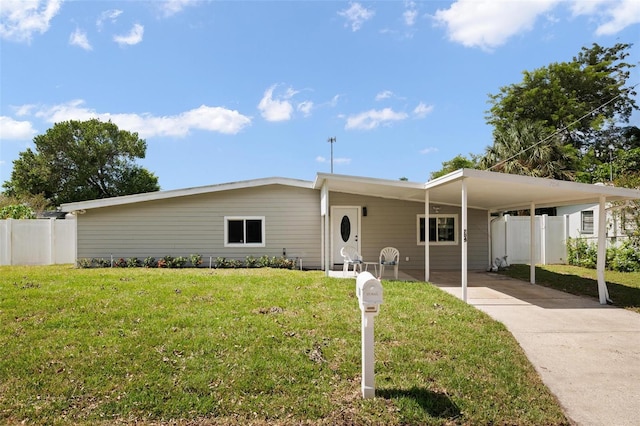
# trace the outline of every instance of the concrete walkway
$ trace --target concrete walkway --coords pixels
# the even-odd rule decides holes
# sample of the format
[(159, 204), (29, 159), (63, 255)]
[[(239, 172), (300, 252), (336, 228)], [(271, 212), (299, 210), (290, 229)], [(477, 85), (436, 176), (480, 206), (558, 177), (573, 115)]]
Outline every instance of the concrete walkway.
[[(468, 276), (468, 302), (504, 324), (517, 340), (549, 389), (554, 393), (565, 410), (565, 414), (578, 425), (640, 425), (640, 315), (627, 310), (601, 305), (594, 300), (569, 294), (495, 274), (470, 272)], [(444, 290), (461, 298), (460, 275), (454, 272), (437, 272), (431, 274), (430, 281)]]

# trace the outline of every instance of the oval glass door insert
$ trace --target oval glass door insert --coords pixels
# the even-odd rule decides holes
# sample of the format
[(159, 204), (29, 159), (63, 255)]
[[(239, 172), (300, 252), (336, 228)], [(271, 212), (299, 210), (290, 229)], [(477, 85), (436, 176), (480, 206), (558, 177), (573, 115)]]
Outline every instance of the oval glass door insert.
[(340, 227), (341, 237), (342, 238), (345, 243), (349, 240), (351, 231), (351, 226), (350, 222), (349, 217), (345, 215), (342, 219)]

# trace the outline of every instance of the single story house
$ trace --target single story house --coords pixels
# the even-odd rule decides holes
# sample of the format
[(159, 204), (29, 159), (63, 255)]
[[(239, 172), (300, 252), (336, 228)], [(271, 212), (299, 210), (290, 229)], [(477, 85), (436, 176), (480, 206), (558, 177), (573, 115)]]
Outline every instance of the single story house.
[[(640, 191), (629, 189), (536, 178), (469, 169), (461, 169), (437, 179), (424, 183), (319, 173), (313, 182), (277, 177), (63, 204), (60, 210), (77, 214), (77, 258), (108, 257), (187, 256), (191, 254), (242, 259), (248, 256), (284, 256), (301, 260), (305, 268), (316, 268), (328, 271), (343, 261), (339, 251), (343, 245), (354, 245), (366, 260), (376, 261), (382, 247), (393, 246), (400, 250), (400, 270), (422, 270), (427, 281), (431, 270), (461, 270), (461, 284), (466, 301), (467, 270), (486, 270), (491, 264), (490, 220), (492, 212), (543, 207), (595, 203), (603, 206), (606, 201), (640, 199)], [(601, 304), (609, 297), (604, 280), (604, 243), (598, 264)], [(535, 282), (535, 262), (531, 262), (531, 282)], [(600, 226), (597, 233), (604, 240), (605, 227)]]

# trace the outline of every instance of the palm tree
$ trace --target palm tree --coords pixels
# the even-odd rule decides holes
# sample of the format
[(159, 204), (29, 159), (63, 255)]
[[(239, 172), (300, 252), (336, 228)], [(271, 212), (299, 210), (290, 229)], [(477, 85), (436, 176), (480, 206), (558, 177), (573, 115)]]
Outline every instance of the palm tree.
[(480, 159), (479, 168), (506, 173), (565, 180), (574, 180), (575, 171), (572, 165), (574, 161), (570, 154), (574, 149), (569, 145), (563, 145), (560, 136), (556, 134), (549, 134), (542, 124), (530, 121), (520, 121), (512, 124), (503, 129), (495, 129), (493, 145), (486, 148), (484, 156)]

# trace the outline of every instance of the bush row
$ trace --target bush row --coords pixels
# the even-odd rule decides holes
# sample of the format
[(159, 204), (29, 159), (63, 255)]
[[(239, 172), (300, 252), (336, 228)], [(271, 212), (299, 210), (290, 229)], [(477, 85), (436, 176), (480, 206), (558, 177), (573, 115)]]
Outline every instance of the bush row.
[[(635, 246), (631, 240), (626, 240), (618, 246), (607, 248), (606, 255), (606, 269), (623, 272), (629, 272), (640, 271), (640, 247)], [(596, 269), (597, 259), (597, 244), (593, 243), (588, 243), (585, 239), (577, 238), (570, 238), (567, 243), (567, 255), (569, 264), (593, 269)]]
[[(141, 267), (150, 268), (182, 268), (189, 267), (196, 268), (202, 265), (203, 259), (201, 255), (197, 254), (192, 254), (187, 257), (181, 256), (175, 257), (167, 256), (157, 259), (153, 257), (149, 257), (142, 259), (136, 257), (111, 259), (99, 258), (84, 258), (78, 259), (77, 264), (78, 268), (91, 268), (95, 267), (102, 268), (114, 267), (129, 268)], [(211, 268), (260, 268), (267, 267), (285, 269), (294, 269), (296, 265), (296, 260), (283, 257), (275, 257), (263, 256), (258, 258), (251, 256), (247, 256), (244, 260), (230, 259), (223, 257), (218, 257), (211, 261)]]

